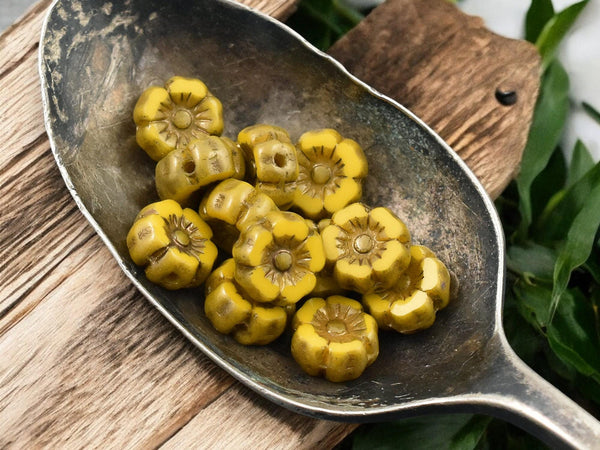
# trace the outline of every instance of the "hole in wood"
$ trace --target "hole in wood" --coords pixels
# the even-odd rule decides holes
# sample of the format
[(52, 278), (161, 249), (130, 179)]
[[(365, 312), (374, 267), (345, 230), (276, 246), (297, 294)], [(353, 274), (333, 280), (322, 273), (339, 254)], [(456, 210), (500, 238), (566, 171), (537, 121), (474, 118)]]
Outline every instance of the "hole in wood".
[(514, 105), (517, 101), (517, 92), (510, 89), (506, 89), (502, 87), (498, 87), (495, 92), (495, 97), (499, 103), (505, 106), (509, 106)]

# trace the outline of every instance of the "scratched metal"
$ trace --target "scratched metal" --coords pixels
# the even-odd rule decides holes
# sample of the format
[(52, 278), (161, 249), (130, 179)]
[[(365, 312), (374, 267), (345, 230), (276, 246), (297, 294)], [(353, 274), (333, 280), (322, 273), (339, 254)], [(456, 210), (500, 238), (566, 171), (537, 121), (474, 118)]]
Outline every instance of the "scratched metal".
[[(259, 393), (281, 405), (311, 416), (351, 421), (383, 420), (428, 412), (468, 411), (492, 413), (519, 423), (554, 444), (592, 442), (573, 438), (567, 432), (574, 416), (582, 424), (590, 419), (518, 361), (506, 343), (501, 328), (504, 264), (503, 234), (492, 203), (468, 168), (445, 143), (411, 113), (349, 75), (339, 64), (317, 51), (281, 24), (236, 4), (213, 0), (134, 0), (111, 3), (104, 0), (56, 1), (47, 17), (40, 50), (40, 69), (47, 127), (56, 161), (75, 200), (134, 284), (181, 332), (224, 369)], [(201, 78), (224, 104), (225, 135), (235, 138), (239, 129), (254, 123), (271, 123), (287, 128), (294, 139), (307, 129), (332, 127), (363, 145), (371, 168), (365, 190), (365, 203), (390, 207), (407, 223), (415, 241), (431, 247), (454, 273), (454, 297), (430, 330), (409, 336), (381, 332), (381, 356), (357, 381), (335, 384), (305, 375), (289, 355), (290, 333), (266, 347), (244, 347), (215, 332), (202, 313), (202, 291), (168, 292), (148, 282), (128, 256), (124, 238), (136, 214), (143, 206), (157, 199), (153, 181), (154, 163), (136, 146), (132, 111), (139, 94), (151, 84), (161, 85), (174, 74)]]

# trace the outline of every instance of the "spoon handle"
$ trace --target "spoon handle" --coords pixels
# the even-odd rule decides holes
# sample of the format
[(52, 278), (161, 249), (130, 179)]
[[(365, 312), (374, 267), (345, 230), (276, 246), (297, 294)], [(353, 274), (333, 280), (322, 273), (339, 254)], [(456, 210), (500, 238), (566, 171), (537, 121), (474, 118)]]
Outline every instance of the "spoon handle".
[(552, 448), (581, 449), (600, 449), (600, 422), (521, 361), (506, 343), (502, 352), (499, 353), (501, 361), (497, 361), (493, 371), (491, 370), (485, 384), (481, 389), (483, 395), (472, 402), (479, 405), (482, 411), (511, 422), (543, 440)]

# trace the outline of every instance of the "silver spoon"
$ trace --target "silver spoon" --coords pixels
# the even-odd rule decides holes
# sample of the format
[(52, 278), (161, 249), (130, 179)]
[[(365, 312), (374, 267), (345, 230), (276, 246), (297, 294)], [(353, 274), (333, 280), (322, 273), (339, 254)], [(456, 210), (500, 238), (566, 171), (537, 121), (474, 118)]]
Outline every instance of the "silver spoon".
[[(410, 112), (349, 75), (341, 66), (275, 20), (225, 0), (136, 0), (108, 3), (103, 0), (55, 1), (44, 24), (40, 52), (40, 70), (47, 131), (58, 166), (75, 200), (134, 284), (182, 333), (226, 371), (263, 396), (294, 411), (321, 418), (358, 422), (390, 420), (424, 413), (469, 412), (491, 414), (519, 425), (555, 447), (600, 448), (600, 423), (522, 363), (506, 343), (501, 320), (504, 279), (504, 246), (502, 229), (491, 200), (462, 160), (436, 135)], [(415, 241), (430, 246), (454, 272), (460, 286), (452, 305), (440, 312), (433, 328), (413, 336), (382, 334), (380, 358), (357, 380), (339, 385), (304, 375), (289, 355), (289, 335), (266, 347), (244, 347), (215, 332), (202, 313), (202, 301), (197, 292), (167, 292), (149, 283), (129, 258), (124, 239), (135, 215), (143, 206), (157, 199), (154, 188), (154, 164), (136, 145), (131, 112), (139, 94), (152, 83), (160, 85), (174, 74), (201, 78), (224, 104), (226, 135), (234, 137), (241, 128), (254, 123), (270, 123), (286, 127), (294, 139), (307, 129), (332, 127), (364, 146), (371, 169), (365, 189), (366, 203), (391, 207), (407, 224)]]

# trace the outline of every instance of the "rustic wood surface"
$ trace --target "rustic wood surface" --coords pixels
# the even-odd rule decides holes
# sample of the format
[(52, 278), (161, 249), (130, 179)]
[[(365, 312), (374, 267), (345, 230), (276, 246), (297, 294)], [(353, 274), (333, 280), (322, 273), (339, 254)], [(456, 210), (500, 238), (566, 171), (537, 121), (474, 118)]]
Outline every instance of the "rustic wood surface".
[[(351, 425), (306, 418), (276, 406), (244, 388), (205, 357), (169, 324), (132, 286), (76, 206), (62, 180), (51, 153), (43, 122), (37, 55), (41, 24), (51, 0), (42, 0), (0, 37), (0, 232), (0, 448), (143, 448), (163, 446), (167, 448), (331, 448), (355, 427)], [(498, 118), (483, 99), (480, 103), (437, 101), (429, 110), (429, 116), (460, 147), (468, 162), (477, 161), (502, 173), (504, 153), (489, 153), (509, 134), (527, 131), (529, 115), (534, 100), (519, 93), (520, 108), (506, 108)], [(396, 25), (391, 24), (383, 43), (394, 58), (404, 53), (424, 74), (410, 77), (416, 90), (411, 99), (418, 104), (416, 92), (429, 98), (447, 81), (447, 71), (427, 70), (421, 48), (393, 50), (392, 39)], [(374, 80), (395, 87), (396, 62), (391, 62), (389, 73), (382, 69), (385, 53), (366, 54), (363, 40), (381, 39), (381, 30), (361, 30), (337, 46), (339, 56), (348, 64), (353, 46), (369, 65), (378, 59)], [(295, 0), (247, 1), (278, 18), (286, 18), (293, 9)], [(501, 123), (504, 116), (516, 112), (512, 129), (481, 128), (464, 111)], [(514, 46), (515, 58), (533, 71), (520, 52), (530, 59), (530, 49)], [(518, 73), (518, 65), (511, 65), (511, 73)], [(487, 36), (490, 46), (497, 38)], [(469, 80), (477, 77), (467, 70)], [(515, 167), (503, 174), (506, 179)]]
[[(539, 85), (540, 65), (539, 56), (534, 46), (527, 42), (500, 37), (485, 28), (481, 18), (464, 14), (446, 0), (388, 0), (333, 46), (328, 52), (341, 62), (351, 73), (407, 107), (434, 129), (467, 163), (493, 198), (498, 196), (517, 172), (525, 144)], [(516, 92), (517, 102), (511, 105), (502, 105), (495, 96), (497, 88), (502, 92)]]

